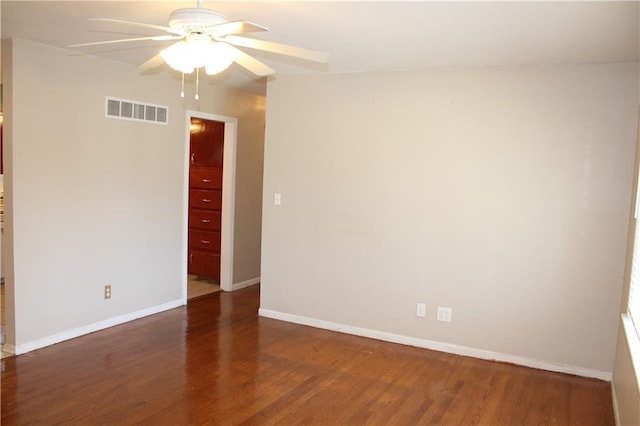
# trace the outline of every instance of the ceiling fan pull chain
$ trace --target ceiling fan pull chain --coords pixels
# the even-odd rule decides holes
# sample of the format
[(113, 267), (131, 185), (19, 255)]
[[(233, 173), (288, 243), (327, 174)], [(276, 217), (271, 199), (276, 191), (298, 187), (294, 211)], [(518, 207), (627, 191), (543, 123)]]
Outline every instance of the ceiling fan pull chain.
[(195, 99), (198, 100), (199, 100), (199, 68), (197, 68), (196, 71), (196, 88)]
[(181, 94), (181, 98), (184, 98), (184, 73), (182, 73), (182, 77)]

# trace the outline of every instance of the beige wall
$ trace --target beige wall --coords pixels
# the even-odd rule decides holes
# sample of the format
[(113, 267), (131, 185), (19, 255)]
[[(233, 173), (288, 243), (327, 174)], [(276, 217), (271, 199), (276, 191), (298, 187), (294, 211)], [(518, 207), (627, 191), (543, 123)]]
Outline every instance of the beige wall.
[[(287, 316), (328, 322), (347, 329), (358, 328), (393, 335), (457, 345), (558, 366), (572, 366), (605, 378), (613, 370), (631, 189), (638, 85), (636, 64), (602, 65), (309, 76), (280, 76), (268, 84), (263, 217), (262, 310)], [(437, 305), (453, 308), (452, 324), (434, 321)], [(417, 302), (427, 303), (427, 318), (415, 316)], [(273, 206), (274, 192), (282, 193), (282, 206)]]
[[(12, 276), (9, 285), (15, 297), (15, 344), (23, 347), (93, 324), (99, 324), (140, 311), (179, 302), (182, 296), (182, 245), (185, 150), (185, 113), (187, 109), (238, 117), (236, 212), (235, 236), (237, 241), (234, 270), (239, 279), (259, 275), (260, 219), (260, 180), (250, 175), (259, 161), (263, 148), (264, 98), (205, 83), (201, 85), (200, 102), (193, 100), (190, 86), (186, 100), (181, 100), (179, 82), (166, 72), (141, 76), (136, 68), (15, 39), (13, 45), (11, 91), (11, 140), (6, 161), (11, 164), (9, 234), (13, 236)], [(169, 106), (169, 126), (104, 118), (104, 104), (106, 95)], [(103, 287), (107, 282), (113, 286), (113, 298), (108, 301), (103, 300)]]

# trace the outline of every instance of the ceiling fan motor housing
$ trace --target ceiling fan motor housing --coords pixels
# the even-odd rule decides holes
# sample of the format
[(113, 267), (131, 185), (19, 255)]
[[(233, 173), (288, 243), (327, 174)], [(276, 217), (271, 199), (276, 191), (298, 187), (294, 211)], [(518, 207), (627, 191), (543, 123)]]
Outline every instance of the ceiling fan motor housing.
[(169, 27), (184, 34), (200, 33), (205, 31), (211, 27), (219, 24), (227, 22), (227, 18), (220, 13), (215, 11), (201, 8), (183, 8), (172, 12), (169, 19)]

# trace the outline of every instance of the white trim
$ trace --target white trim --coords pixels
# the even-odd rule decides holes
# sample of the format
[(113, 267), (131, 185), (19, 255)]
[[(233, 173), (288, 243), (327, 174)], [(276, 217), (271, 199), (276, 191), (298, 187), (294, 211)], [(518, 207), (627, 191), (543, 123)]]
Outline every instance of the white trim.
[(238, 290), (241, 289), (255, 285), (260, 283), (260, 277), (256, 277), (242, 282), (232, 284), (232, 291)]
[(234, 228), (235, 218), (235, 191), (237, 136), (237, 119), (228, 117), (217, 116), (219, 120), (224, 117), (225, 121), (225, 129), (223, 159), (222, 219), (220, 285), (222, 290), (227, 291), (232, 291), (233, 275)]
[(184, 182), (183, 213), (183, 239), (182, 243), (183, 261), (183, 297), (186, 302), (187, 292), (188, 250), (188, 198), (190, 121), (192, 117), (224, 122), (225, 126), (223, 158), (223, 170), (221, 243), (220, 288), (225, 291), (233, 291), (233, 244), (235, 209), (235, 188), (236, 166), (237, 136), (237, 118), (190, 110), (186, 111), (185, 134)]
[(615, 389), (615, 385), (613, 377), (612, 376), (611, 384), (612, 406), (613, 406), (614, 420), (616, 426), (617, 426), (621, 425), (620, 420), (619, 413), (619, 409), (618, 402)]
[(639, 394), (640, 392), (640, 341), (631, 318), (626, 312), (621, 315), (622, 321), (622, 325), (627, 345), (629, 349), (629, 354), (635, 375), (635, 381), (637, 388)]
[(183, 255), (182, 262), (182, 269), (181, 273), (182, 281), (182, 299), (185, 304), (187, 303), (188, 293), (188, 231), (189, 209), (188, 205), (189, 195), (189, 176), (190, 166), (189, 162), (190, 146), (190, 111), (187, 111), (185, 121), (185, 139), (183, 157), (183, 196), (182, 203), (183, 207), (182, 240), (181, 251)]
[(457, 345), (400, 335), (374, 330), (350, 326), (312, 318), (290, 314), (260, 308), (257, 314), (261, 316), (314, 327), (349, 334), (395, 343), (460, 355), (487, 360), (505, 362), (533, 368), (576, 375), (610, 381), (613, 373), (574, 366), (545, 362), (517, 356)]
[(144, 317), (179, 307), (185, 304), (181, 298), (167, 303), (147, 308), (134, 312), (125, 314), (63, 332), (22, 344), (16, 346), (14, 353), (18, 355), (81, 336), (104, 329), (118, 325)]

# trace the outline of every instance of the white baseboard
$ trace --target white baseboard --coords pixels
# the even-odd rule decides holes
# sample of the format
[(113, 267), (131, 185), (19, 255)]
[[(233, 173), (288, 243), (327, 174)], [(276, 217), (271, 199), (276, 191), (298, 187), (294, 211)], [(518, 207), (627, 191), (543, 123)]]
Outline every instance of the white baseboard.
[(261, 283), (260, 282), (260, 277), (256, 277), (242, 282), (232, 284), (232, 290), (230, 291), (235, 291), (241, 289), (254, 285)]
[(314, 327), (359, 336), (443, 352), (487, 360), (505, 362), (533, 368), (576, 375), (608, 381), (612, 380), (612, 373), (580, 367), (545, 362), (508, 354), (504, 354), (480, 349), (400, 335), (374, 330), (350, 326), (312, 318), (290, 314), (260, 308), (258, 312), (260, 316)]
[(50, 336), (22, 344), (16, 346), (13, 352), (18, 355), (71, 339), (97, 331), (128, 322), (140, 318), (175, 308), (185, 304), (181, 298), (164, 304), (151, 307), (138, 311), (122, 315), (74, 329), (66, 331)]

